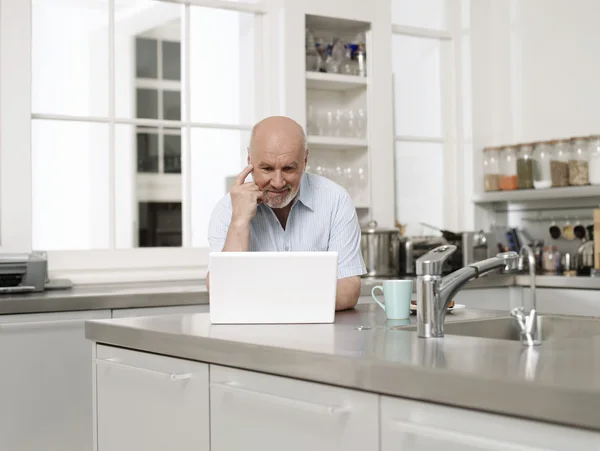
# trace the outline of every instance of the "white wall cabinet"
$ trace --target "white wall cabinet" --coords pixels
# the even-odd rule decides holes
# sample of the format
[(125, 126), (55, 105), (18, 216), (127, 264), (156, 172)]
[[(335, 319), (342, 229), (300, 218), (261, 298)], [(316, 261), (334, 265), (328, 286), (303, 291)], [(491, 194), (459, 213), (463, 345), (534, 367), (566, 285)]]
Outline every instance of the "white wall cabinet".
[(231, 451), (243, 449), (249, 451), (303, 451), (311, 449), (350, 451), (378, 450), (378, 395), (275, 376), (211, 365), (210, 395), (211, 399), (211, 451)]
[(206, 451), (210, 450), (209, 431), (209, 368), (207, 364), (98, 345), (95, 359), (97, 424), (96, 437), (97, 451), (119, 451), (142, 450), (146, 451), (183, 450)]
[(158, 307), (116, 309), (112, 310), (112, 318), (126, 318), (148, 316), (166, 315), (175, 314), (209, 313), (209, 304), (204, 304), (200, 305), (184, 305), (180, 306)]
[(110, 318), (110, 310), (35, 314), (0, 315), (0, 353), (3, 368), (0, 372), (0, 449), (19, 451), (90, 451), (92, 447), (92, 431), (93, 409), (91, 393), (92, 387), (92, 367), (89, 363), (93, 345), (84, 337), (84, 320)]
[(399, 450), (404, 451), (427, 451), (437, 449), (447, 451), (560, 451), (583, 450), (596, 451), (600, 450), (600, 434), (581, 430), (503, 416), (397, 398), (381, 396), (381, 451)]

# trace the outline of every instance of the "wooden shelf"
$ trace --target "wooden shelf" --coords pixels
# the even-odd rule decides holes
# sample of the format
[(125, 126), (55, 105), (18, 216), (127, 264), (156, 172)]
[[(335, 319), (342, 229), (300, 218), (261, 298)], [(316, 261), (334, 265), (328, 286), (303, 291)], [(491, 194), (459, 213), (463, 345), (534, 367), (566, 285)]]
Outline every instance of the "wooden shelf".
[(306, 89), (343, 91), (357, 89), (366, 87), (367, 83), (367, 78), (353, 75), (348, 75), (306, 71)]
[(477, 194), (472, 199), (474, 203), (480, 204), (506, 202), (517, 202), (562, 199), (577, 198), (577, 199), (598, 197), (600, 200), (600, 186), (596, 185), (573, 187), (538, 189), (489, 192)]
[(368, 145), (367, 139), (352, 138), (321, 136), (308, 136), (307, 140), (309, 147), (320, 148), (324, 149), (337, 150), (366, 149)]

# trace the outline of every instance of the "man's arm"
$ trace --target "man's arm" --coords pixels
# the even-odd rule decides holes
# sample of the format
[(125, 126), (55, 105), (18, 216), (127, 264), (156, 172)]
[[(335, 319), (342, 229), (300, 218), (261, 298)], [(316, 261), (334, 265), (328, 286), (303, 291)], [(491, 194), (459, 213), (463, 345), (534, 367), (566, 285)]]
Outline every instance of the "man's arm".
[(349, 195), (345, 193), (340, 200), (334, 215), (328, 250), (338, 252), (338, 277), (336, 299), (336, 311), (353, 308), (359, 300), (361, 282), (360, 275), (366, 273), (366, 268), (363, 261), (360, 243), (361, 239), (361, 231), (354, 205)]
[(338, 279), (337, 283), (336, 302), (336, 310), (339, 311), (354, 308), (360, 296), (361, 281), (359, 276), (352, 276), (344, 278)]

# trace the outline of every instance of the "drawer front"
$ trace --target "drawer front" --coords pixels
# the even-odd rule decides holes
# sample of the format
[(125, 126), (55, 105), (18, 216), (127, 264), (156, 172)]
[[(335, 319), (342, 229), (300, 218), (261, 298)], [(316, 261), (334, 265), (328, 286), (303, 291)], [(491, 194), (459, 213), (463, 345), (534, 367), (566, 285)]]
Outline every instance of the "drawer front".
[(123, 451), (135, 449), (154, 451), (169, 449), (192, 449), (200, 451), (209, 449), (209, 418), (208, 365), (199, 363), (103, 346), (99, 347), (96, 358), (97, 451)]
[(377, 395), (281, 377), (211, 365), (210, 378), (211, 408), (211, 451), (222, 451), (235, 449), (278, 450), (290, 451), (312, 449), (345, 450), (378, 449), (378, 399)]
[(581, 430), (469, 410), (382, 396), (381, 401), (381, 450), (424, 451), (434, 449), (442, 449), (449, 451), (569, 451), (576, 449), (600, 451), (600, 434)]

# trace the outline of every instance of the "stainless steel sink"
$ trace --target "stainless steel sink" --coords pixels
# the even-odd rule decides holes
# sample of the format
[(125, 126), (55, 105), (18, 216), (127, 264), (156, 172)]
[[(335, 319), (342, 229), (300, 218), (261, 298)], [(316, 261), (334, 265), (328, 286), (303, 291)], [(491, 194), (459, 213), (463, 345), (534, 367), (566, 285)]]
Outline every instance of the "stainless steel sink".
[[(568, 339), (587, 338), (600, 336), (600, 318), (592, 317), (557, 315), (538, 315), (538, 327), (540, 328), (542, 341), (551, 341)], [(458, 322), (448, 322), (444, 324), (444, 335), (456, 335), (495, 339), (510, 340), (520, 340), (519, 328), (514, 317), (508, 317), (464, 321)], [(416, 326), (397, 326), (392, 329), (405, 330), (416, 330)]]

